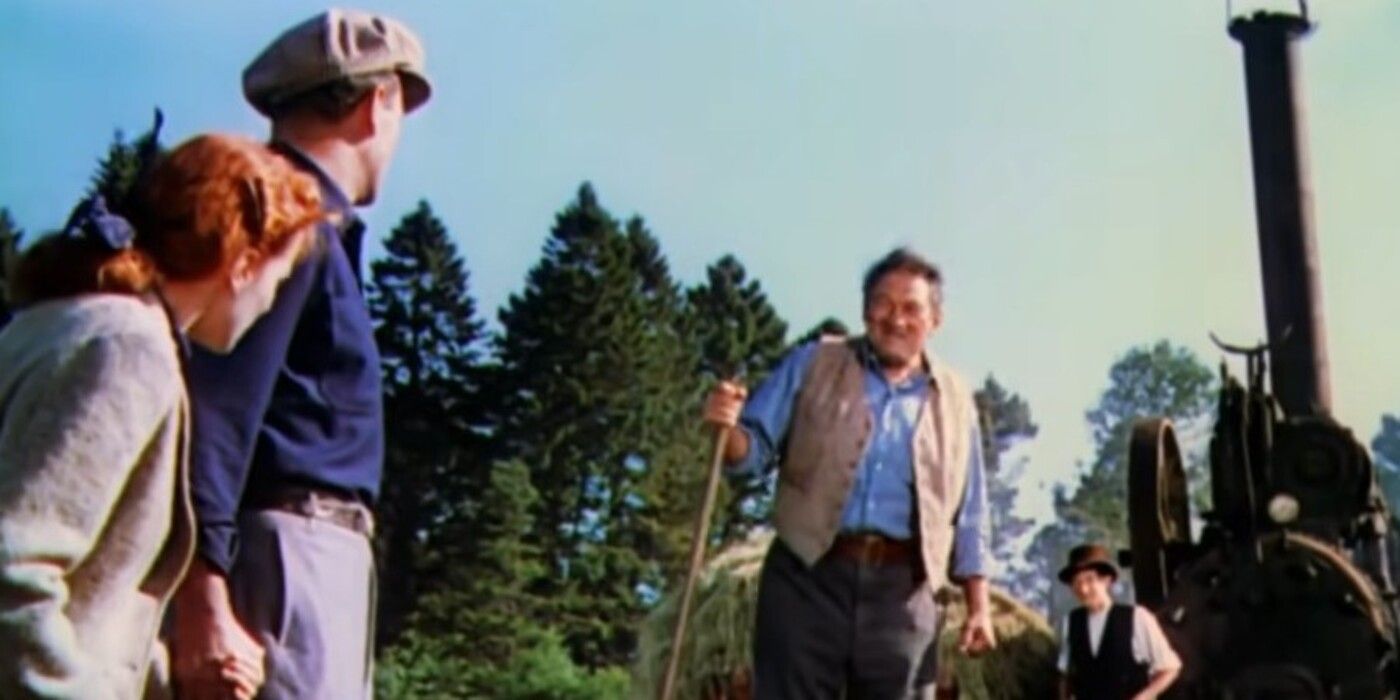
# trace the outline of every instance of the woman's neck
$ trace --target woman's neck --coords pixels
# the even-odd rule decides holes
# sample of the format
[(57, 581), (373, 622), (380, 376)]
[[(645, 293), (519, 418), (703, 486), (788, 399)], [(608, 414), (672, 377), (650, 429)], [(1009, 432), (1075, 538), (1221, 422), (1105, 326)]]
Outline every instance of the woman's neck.
[(174, 325), (182, 333), (186, 332), (197, 322), (208, 306), (211, 295), (210, 284), (193, 283), (169, 281), (158, 281), (150, 294), (155, 302), (163, 302), (170, 314)]

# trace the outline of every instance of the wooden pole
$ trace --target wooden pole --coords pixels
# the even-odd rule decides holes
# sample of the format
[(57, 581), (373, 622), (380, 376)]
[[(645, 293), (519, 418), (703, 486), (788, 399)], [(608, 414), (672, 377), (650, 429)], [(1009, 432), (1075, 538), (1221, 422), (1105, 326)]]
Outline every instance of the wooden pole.
[(723, 470), (723, 458), (731, 428), (723, 427), (718, 430), (715, 436), (713, 454), (701, 507), (694, 524), (688, 569), (677, 613), (668, 661), (660, 693), (660, 700), (673, 700), (681, 655), (693, 595), (704, 560), (711, 519)]

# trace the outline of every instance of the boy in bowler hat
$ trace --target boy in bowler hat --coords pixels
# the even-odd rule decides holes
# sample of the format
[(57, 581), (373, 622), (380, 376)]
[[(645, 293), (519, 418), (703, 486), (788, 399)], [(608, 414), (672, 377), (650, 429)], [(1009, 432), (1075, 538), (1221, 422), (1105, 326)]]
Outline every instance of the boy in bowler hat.
[(1062, 628), (1058, 668), (1061, 674), (1060, 693), (1061, 700), (1146, 700), (1157, 697), (1171, 685), (1181, 670), (1182, 662), (1168, 642), (1155, 616), (1142, 606), (1115, 603), (1110, 588), (1119, 575), (1107, 548), (1096, 544), (1083, 544), (1070, 551), (1067, 564), (1059, 573), (1059, 580), (1067, 585), (1081, 605), (1070, 612)]

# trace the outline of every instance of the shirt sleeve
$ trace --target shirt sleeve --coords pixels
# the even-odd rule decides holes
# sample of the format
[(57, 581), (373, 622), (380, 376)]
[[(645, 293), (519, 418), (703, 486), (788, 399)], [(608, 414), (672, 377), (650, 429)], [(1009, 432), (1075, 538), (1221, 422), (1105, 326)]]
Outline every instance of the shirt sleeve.
[(1059, 640), (1059, 647), (1057, 657), (1057, 669), (1063, 674), (1068, 674), (1069, 665), (1068, 615), (1060, 623), (1058, 628)]
[(962, 502), (955, 525), (952, 578), (959, 580), (975, 576), (989, 576), (990, 557), (988, 550), (990, 538), (984, 460), (980, 428), (975, 416), (970, 421), (970, 429), (967, 471)]
[(816, 341), (797, 348), (784, 357), (777, 367), (755, 390), (749, 398), (740, 416), (739, 425), (749, 436), (749, 451), (745, 458), (729, 467), (728, 473), (731, 478), (747, 477), (765, 474), (775, 466), (780, 456), (777, 452), (787, 433), (796, 396), (818, 346)]
[(288, 350), (312, 287), (319, 276), (321, 256), (314, 254), (298, 266), (279, 290), (272, 309), (255, 323), (229, 354), (220, 354), (194, 347), (186, 372), (192, 414), (191, 469), (191, 496), (197, 520), (197, 552), (214, 567), (226, 573), (231, 567), (237, 551), (236, 518), (251, 466), (252, 454), (279, 375), (285, 365)]
[(1135, 618), (1133, 644), (1134, 657), (1140, 662), (1148, 665), (1153, 674), (1182, 668), (1182, 661), (1170, 645), (1164, 634), (1156, 617), (1142, 606), (1135, 606), (1134, 613)]
[(4, 478), (0, 480), (0, 650), (0, 694), (7, 698), (107, 698), (115, 695), (79, 639), (66, 610), (71, 598), (68, 577), (89, 557), (136, 465), (165, 421), (174, 420), (179, 401), (178, 366), (172, 351), (152, 343), (150, 338), (134, 335), (94, 339), (74, 352), (31, 398), (20, 393), (9, 407), (0, 436)]

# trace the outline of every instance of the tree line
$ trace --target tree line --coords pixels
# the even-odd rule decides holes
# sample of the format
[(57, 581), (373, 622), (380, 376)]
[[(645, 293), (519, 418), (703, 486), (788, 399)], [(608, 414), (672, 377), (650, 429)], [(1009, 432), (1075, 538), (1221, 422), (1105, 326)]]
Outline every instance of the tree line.
[[(703, 281), (687, 286), (673, 275), (661, 246), (642, 216), (615, 217), (586, 182), (559, 211), (521, 288), (507, 299), (490, 330), (472, 294), (469, 267), (445, 224), (423, 200), (385, 236), (383, 257), (370, 262), (366, 293), (382, 358), (388, 452), (375, 549), (379, 560), (379, 694), (385, 697), (601, 698), (625, 696), (640, 620), (681, 572), (710, 442), (697, 420), (702, 393), (718, 378), (739, 372), (757, 384), (787, 350), (839, 325), (832, 318), (797, 336), (738, 258), (726, 254), (707, 267)], [(1109, 368), (1101, 398), (1084, 414), (1095, 448), (1072, 483), (1055, 488), (1054, 520), (1038, 527), (1017, 504), (1022, 479), (1033, 467), (1019, 448), (1039, 433), (1028, 402), (989, 375), (976, 392), (986, 450), (998, 583), (1047, 613), (1062, 612), (1067, 602), (1054, 577), (1070, 545), (1088, 539), (1126, 546), (1126, 442), (1132, 419), (1153, 414), (1171, 417), (1184, 435), (1189, 471), (1203, 472), (1203, 438), (1214, 413), (1215, 376), (1191, 351), (1162, 341), (1129, 349)], [(740, 539), (767, 522), (773, 488), (771, 477), (726, 486), (712, 524), (712, 548)], [(89, 187), (116, 202), (135, 177), (137, 144), (117, 132)], [(1400, 496), (1400, 419), (1387, 415), (1372, 445), (1388, 496)], [(0, 208), (0, 284), (26, 237), (7, 210)], [(0, 295), (0, 325), (9, 317), (8, 300)]]

